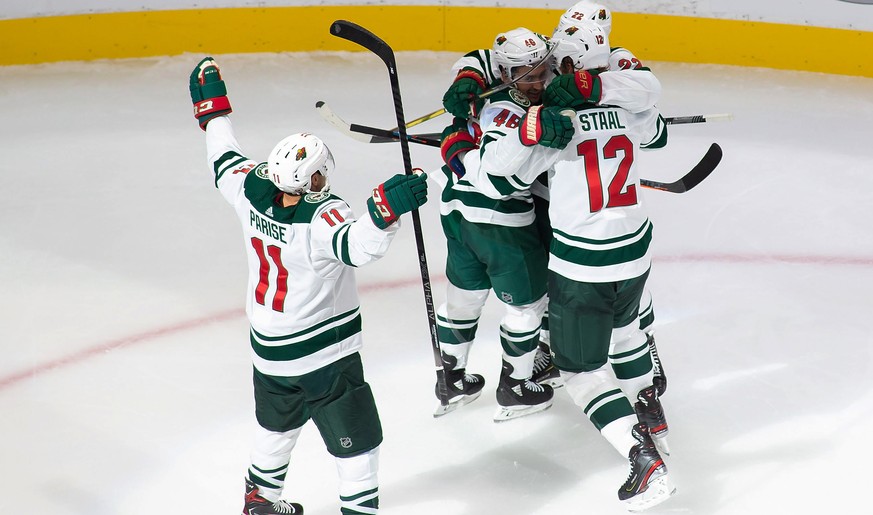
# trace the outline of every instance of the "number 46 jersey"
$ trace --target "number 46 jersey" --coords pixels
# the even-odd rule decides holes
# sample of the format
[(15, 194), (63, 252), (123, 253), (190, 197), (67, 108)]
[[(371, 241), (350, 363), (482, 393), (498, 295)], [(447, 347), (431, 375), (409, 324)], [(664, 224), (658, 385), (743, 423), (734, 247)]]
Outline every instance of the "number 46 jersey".
[(266, 163), (259, 163), (243, 156), (227, 116), (211, 120), (207, 127), (207, 150), (216, 185), (222, 195), (234, 208), (241, 222), (248, 265), (248, 277), (246, 310), (251, 326), (250, 337), (254, 367), (261, 373), (278, 376), (297, 376), (310, 372), (358, 351), (362, 346), (360, 305), (356, 287), (354, 268), (379, 259), (385, 254), (399, 226), (398, 222), (381, 231), (367, 216), (357, 220), (346, 202), (331, 193), (307, 193), (294, 206), (282, 207), (282, 192), (267, 178)]
[(652, 225), (642, 204), (637, 157), (641, 148), (658, 148), (666, 144), (666, 136), (659, 112), (654, 108), (634, 113), (618, 107), (593, 106), (573, 112), (574, 137), (562, 151), (537, 145), (525, 147), (518, 135), (519, 128), (494, 138), (490, 144), (483, 144), (478, 168), (467, 167), (467, 178), (486, 193), (508, 186), (532, 184), (543, 170), (547, 170), (550, 201), (548, 213), (552, 230), (550, 249), (549, 269), (567, 278), (581, 282), (613, 282), (640, 276), (650, 267), (651, 259), (649, 246), (652, 236)]

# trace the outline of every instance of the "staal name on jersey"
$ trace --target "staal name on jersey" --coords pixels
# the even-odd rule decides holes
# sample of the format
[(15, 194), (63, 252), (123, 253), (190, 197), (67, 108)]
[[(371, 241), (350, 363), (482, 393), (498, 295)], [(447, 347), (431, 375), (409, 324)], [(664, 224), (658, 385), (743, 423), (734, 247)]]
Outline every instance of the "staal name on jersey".
[(619, 116), (618, 112), (614, 111), (599, 111), (590, 113), (582, 112), (578, 113), (580, 124), (583, 131), (597, 130), (626, 129)]

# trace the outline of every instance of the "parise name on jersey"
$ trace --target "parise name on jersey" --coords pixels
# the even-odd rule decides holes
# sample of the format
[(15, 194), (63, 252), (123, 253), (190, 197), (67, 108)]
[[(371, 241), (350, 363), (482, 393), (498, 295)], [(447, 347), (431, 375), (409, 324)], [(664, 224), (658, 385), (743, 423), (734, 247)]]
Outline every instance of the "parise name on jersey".
[(253, 209), (250, 209), (249, 214), (250, 226), (268, 237), (275, 239), (283, 243), (287, 243), (285, 234), (287, 228), (263, 217)]

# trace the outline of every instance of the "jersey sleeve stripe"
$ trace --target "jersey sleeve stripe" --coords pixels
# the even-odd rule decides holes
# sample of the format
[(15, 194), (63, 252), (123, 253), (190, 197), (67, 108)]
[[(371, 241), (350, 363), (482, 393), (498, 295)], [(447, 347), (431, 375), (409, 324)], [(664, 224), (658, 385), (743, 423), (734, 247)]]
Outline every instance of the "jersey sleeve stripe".
[(332, 244), (334, 255), (342, 262), (346, 265), (354, 267), (356, 266), (351, 260), (349, 248), (349, 242), (348, 233), (351, 227), (351, 224), (347, 224), (340, 228), (334, 235)]
[(641, 145), (641, 148), (652, 149), (662, 148), (666, 145), (668, 136), (665, 119), (659, 114), (657, 122), (657, 129), (656, 134), (650, 142)]
[(517, 177), (512, 176), (508, 177), (496, 176), (488, 174), (487, 178), (492, 185), (501, 195), (510, 195), (519, 191), (525, 191), (529, 189), (529, 185), (517, 180)]
[(216, 176), (216, 181), (220, 178), (222, 174), (232, 167), (246, 160), (245, 157), (234, 151), (229, 151), (225, 153), (214, 162), (214, 172)]

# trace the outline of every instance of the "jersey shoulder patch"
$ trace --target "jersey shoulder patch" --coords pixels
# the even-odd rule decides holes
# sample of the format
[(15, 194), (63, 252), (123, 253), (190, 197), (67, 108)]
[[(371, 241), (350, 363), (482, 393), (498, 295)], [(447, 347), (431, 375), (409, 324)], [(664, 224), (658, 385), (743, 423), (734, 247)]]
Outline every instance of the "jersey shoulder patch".
[(253, 171), (254, 175), (261, 179), (265, 180), (269, 180), (267, 168), (267, 162), (262, 162), (255, 167)]
[(306, 194), (303, 198), (304, 202), (315, 204), (319, 204), (328, 199), (333, 195), (327, 192), (312, 192)]
[(532, 104), (525, 95), (513, 87), (510, 87), (494, 94), (489, 98), (490, 104), (510, 103), (526, 110)]
[(279, 191), (269, 179), (266, 171), (267, 167), (265, 162), (257, 165), (251, 172), (247, 173), (244, 183), (245, 196), (254, 207), (259, 211), (263, 213), (267, 208), (272, 205), (273, 200)]
[(294, 221), (300, 223), (309, 223), (315, 218), (316, 214), (324, 209), (325, 204), (338, 202), (346, 204), (341, 198), (333, 194), (325, 192), (313, 192), (303, 196), (302, 201), (297, 204)]

